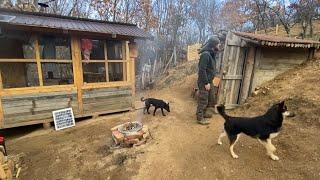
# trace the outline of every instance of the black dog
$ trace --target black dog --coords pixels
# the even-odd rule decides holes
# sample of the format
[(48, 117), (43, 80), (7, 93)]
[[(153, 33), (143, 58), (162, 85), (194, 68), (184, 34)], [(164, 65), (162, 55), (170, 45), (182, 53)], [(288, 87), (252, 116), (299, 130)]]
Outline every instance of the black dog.
[(288, 113), (287, 108), (284, 103), (284, 101), (273, 105), (264, 115), (250, 118), (246, 117), (233, 117), (229, 116), (225, 113), (225, 109), (224, 105), (217, 106), (217, 109), (220, 115), (222, 115), (225, 120), (224, 127), (224, 132), (219, 136), (218, 140), (218, 144), (222, 145), (221, 138), (227, 135), (229, 139), (230, 143), (230, 151), (233, 158), (238, 158), (238, 155), (234, 154), (233, 148), (237, 141), (241, 133), (243, 133), (254, 138), (257, 138), (259, 142), (265, 146), (268, 155), (274, 160), (279, 160), (279, 157), (273, 154), (276, 149), (272, 143), (271, 140), (278, 135), (279, 132), (282, 125), (283, 119), (283, 115), (286, 115)]
[(165, 101), (157, 99), (151, 98), (144, 99), (142, 96), (141, 101), (145, 102), (145, 107), (143, 112), (144, 114), (146, 109), (147, 111), (147, 113), (150, 114), (149, 109), (151, 106), (151, 105), (155, 107), (153, 114), (155, 117), (156, 110), (159, 108), (161, 108), (162, 114), (164, 116), (166, 116), (163, 111), (164, 108), (167, 112), (171, 112), (170, 111), (169, 103), (166, 103)]

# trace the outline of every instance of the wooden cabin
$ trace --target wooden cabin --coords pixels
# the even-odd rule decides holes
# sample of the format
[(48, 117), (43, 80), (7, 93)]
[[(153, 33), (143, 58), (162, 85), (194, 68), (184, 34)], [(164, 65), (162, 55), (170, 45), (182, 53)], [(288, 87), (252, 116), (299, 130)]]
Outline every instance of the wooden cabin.
[(265, 82), (271, 80), (280, 74), (314, 57), (315, 50), (319, 49), (320, 43), (319, 41), (297, 39), (293, 38), (275, 36), (237, 32), (229, 32), (226, 39), (224, 52), (220, 71), (222, 75), (222, 80), (219, 89), (219, 103), (225, 103), (228, 108), (235, 107), (244, 102), (255, 89), (257, 87), (261, 85)]
[(42, 123), (53, 122), (52, 111), (72, 107), (75, 117), (80, 117), (126, 111), (131, 110), (135, 93), (135, 59), (138, 55), (134, 40), (150, 38), (143, 30), (139, 29), (136, 25), (70, 17), (39, 13), (15, 11), (0, 8), (0, 98), (0, 129)]

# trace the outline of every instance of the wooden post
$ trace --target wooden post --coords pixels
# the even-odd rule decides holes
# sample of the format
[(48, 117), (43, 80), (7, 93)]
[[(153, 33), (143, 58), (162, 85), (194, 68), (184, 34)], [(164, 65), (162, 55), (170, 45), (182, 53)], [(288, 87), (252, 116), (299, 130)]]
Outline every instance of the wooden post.
[(126, 41), (123, 41), (122, 44), (122, 56), (123, 64), (122, 62), (123, 66), (123, 81), (127, 81), (127, 76), (126, 65), (126, 61), (125, 63), (126, 59)]
[(40, 60), (40, 55), (39, 40), (37, 35), (34, 35), (35, 43), (35, 53), (36, 57), (37, 67), (39, 82), (40, 86), (43, 86), (43, 79), (42, 72), (42, 68)]
[(276, 28), (276, 35), (278, 35), (279, 29), (279, 25), (277, 23)]
[(126, 70), (127, 80), (126, 78), (127, 82), (131, 82), (131, 78), (130, 69), (131, 69), (130, 62), (130, 57), (129, 50), (130, 52), (129, 47), (129, 41), (125, 41), (125, 52), (126, 58), (125, 56), (126, 63), (126, 67), (128, 67), (124, 70)]
[(1, 93), (0, 98), (0, 127), (3, 127), (4, 125), (4, 113), (2, 103), (2, 95), (3, 87), (2, 76), (2, 72), (0, 69), (0, 95)]
[(73, 69), (74, 79), (74, 83), (77, 89), (77, 94), (78, 106), (80, 114), (83, 114), (83, 102), (82, 95), (83, 77), (82, 64), (80, 46), (80, 42), (78, 38), (74, 36), (71, 39), (71, 47), (72, 53)]
[(108, 63), (108, 57), (107, 48), (107, 44), (105, 40), (104, 43), (104, 48), (105, 60), (105, 64), (106, 78), (106, 82), (109, 82), (109, 78)]
[(132, 64), (131, 62), (132, 76), (131, 74), (132, 77), (132, 87), (133, 95), (135, 95), (135, 58), (131, 58), (131, 60)]

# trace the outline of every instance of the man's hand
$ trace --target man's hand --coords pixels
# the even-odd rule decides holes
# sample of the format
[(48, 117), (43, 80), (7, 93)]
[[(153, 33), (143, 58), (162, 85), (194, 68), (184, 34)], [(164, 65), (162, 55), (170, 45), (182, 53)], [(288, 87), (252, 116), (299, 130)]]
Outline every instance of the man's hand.
[(211, 88), (209, 83), (205, 85), (205, 88), (208, 92)]

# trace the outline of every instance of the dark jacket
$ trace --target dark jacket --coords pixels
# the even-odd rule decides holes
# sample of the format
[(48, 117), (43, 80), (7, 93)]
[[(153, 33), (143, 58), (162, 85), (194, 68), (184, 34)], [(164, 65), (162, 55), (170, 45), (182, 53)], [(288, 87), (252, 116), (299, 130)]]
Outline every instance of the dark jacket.
[(206, 84), (211, 83), (216, 74), (216, 63), (215, 54), (213, 50), (204, 50), (200, 52), (200, 58), (198, 66), (198, 84), (199, 88), (203, 88)]

